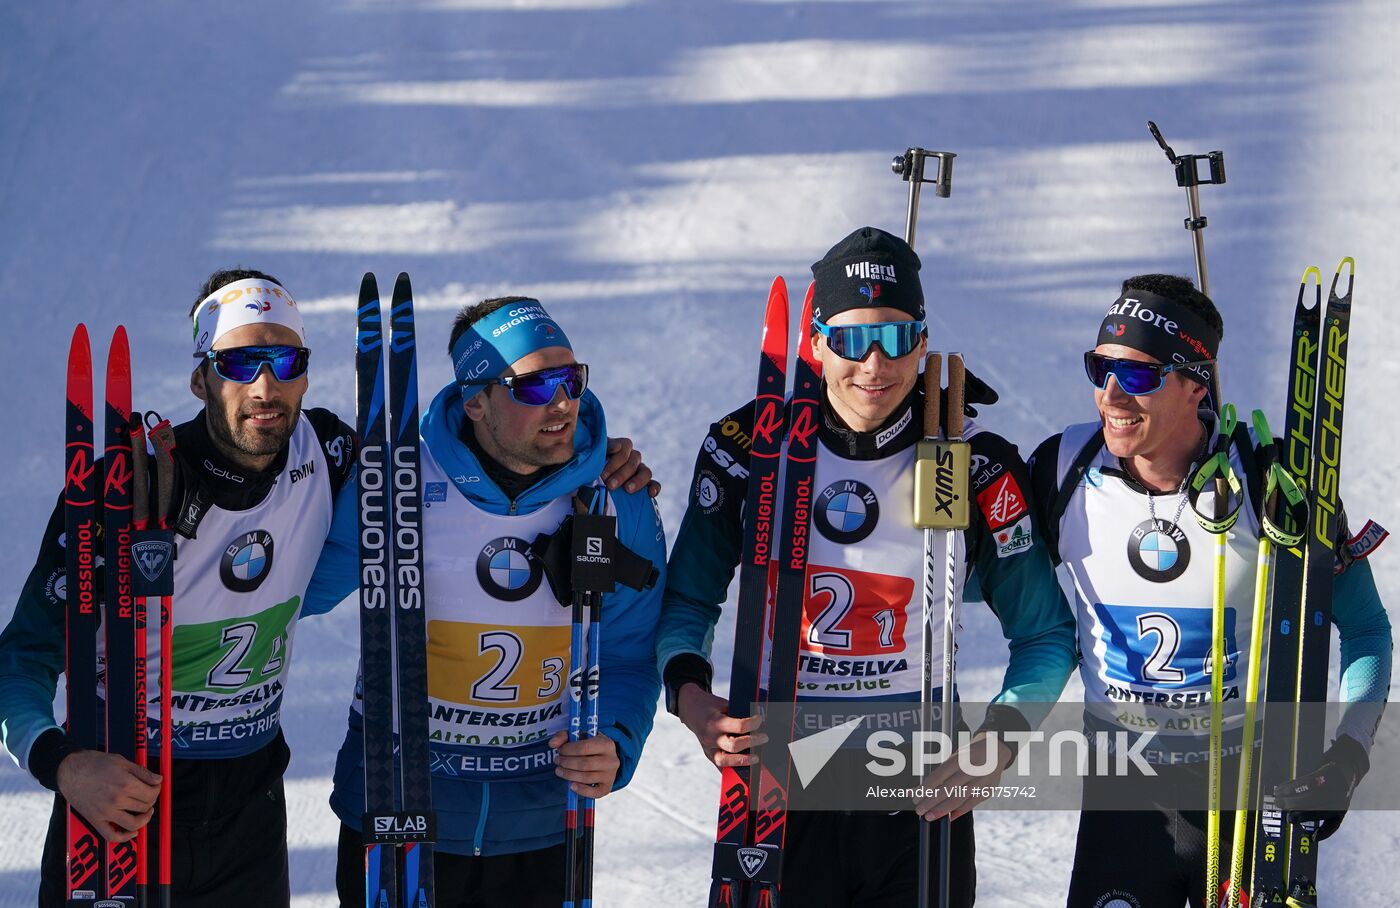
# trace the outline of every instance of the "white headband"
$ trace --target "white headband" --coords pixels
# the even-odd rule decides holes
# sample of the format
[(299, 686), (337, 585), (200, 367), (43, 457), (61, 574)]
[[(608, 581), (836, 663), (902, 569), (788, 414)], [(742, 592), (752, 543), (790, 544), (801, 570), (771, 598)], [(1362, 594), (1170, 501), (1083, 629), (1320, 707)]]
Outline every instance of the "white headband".
[(200, 303), (193, 320), (194, 356), (200, 356), (210, 350), (220, 337), (232, 330), (250, 324), (273, 324), (285, 326), (296, 333), (301, 343), (305, 345), (305, 326), (294, 299), (287, 290), (274, 282), (258, 279), (244, 279), (227, 285), (217, 290)]

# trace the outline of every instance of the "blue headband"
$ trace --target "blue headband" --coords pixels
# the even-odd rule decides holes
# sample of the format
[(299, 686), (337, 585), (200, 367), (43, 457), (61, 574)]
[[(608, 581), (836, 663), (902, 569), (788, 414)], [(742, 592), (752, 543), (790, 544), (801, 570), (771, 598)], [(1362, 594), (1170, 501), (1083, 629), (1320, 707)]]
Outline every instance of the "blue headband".
[[(498, 377), (514, 362), (539, 349), (558, 346), (573, 349), (562, 329), (537, 300), (523, 300), (500, 308), (477, 321), (453, 344), (451, 353), (454, 373), (459, 383), (477, 379)], [(484, 389), (485, 385), (462, 385), (462, 400), (468, 400)]]

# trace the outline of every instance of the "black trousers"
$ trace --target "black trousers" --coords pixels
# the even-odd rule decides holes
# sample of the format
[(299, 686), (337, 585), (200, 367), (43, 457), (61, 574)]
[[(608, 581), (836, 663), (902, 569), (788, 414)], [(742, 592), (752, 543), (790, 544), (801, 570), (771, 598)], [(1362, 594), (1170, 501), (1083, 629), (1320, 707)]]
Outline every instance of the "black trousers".
[[(233, 908), (290, 906), (290, 890), (286, 836), (287, 829), (286, 806), (281, 776), (228, 813), (190, 822), (176, 818), (172, 823), (172, 903), (179, 908)], [(38, 903), (41, 908), (64, 908), (66, 901), (66, 803), (56, 796), (43, 853)], [(149, 823), (149, 880), (154, 898), (159, 855), (158, 818)]]
[[(1186, 769), (1162, 768), (1149, 805), (1143, 810), (1082, 810), (1066, 908), (1184, 908), (1216, 908), (1206, 901), (1207, 811), (1199, 809), (1182, 809), (1180, 805), (1202, 803), (1206, 786), (1205, 765), (1194, 765)], [(1219, 878), (1222, 884), (1229, 878), (1234, 826), (1234, 783), (1239, 765), (1236, 759), (1226, 759), (1222, 767), (1222, 799)], [(1140, 803), (1140, 794), (1131, 801), (1120, 793), (1128, 781), (1090, 776), (1085, 778), (1084, 801), (1088, 805)], [(1252, 834), (1245, 841), (1246, 874), (1252, 854)]]
[[(434, 851), (435, 908), (559, 908), (563, 898), (565, 850), (562, 843), (548, 848), (514, 854), (478, 857)], [(364, 878), (365, 858), (363, 839), (359, 833), (342, 824), (339, 838), (336, 877), (337, 894), (342, 908), (362, 908), (365, 904)]]
[[(923, 822), (911, 811), (895, 813), (793, 811), (788, 813), (781, 895), (783, 905), (807, 908), (910, 908), (917, 905), (919, 824)], [(975, 902), (976, 878), (973, 815), (968, 813), (952, 824), (950, 905), (968, 908)], [(934, 823), (930, 855), (932, 876), (937, 887), (938, 825)], [(930, 902), (937, 904), (936, 888)]]

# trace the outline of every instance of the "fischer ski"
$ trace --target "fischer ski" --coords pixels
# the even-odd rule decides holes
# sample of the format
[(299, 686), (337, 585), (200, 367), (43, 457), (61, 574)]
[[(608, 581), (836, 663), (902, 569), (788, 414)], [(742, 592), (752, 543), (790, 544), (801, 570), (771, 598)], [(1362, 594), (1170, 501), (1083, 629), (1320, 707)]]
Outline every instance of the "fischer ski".
[[(1278, 546), (1271, 581), (1267, 654), (1263, 692), (1264, 708), (1264, 733), (1257, 774), (1259, 806), (1254, 839), (1251, 875), (1248, 889), (1250, 905), (1284, 904), (1290, 832), (1273, 800), (1273, 787), (1290, 779), (1293, 734), (1291, 709), (1298, 672), (1298, 625), (1303, 573), (1303, 546)], [(1302, 276), (1295, 311), (1288, 369), (1288, 396), (1281, 463), (1295, 483), (1306, 492), (1310, 485), (1312, 424), (1316, 392), (1316, 356), (1321, 318), (1321, 275), (1316, 267), (1309, 267)], [(1292, 514), (1283, 514), (1283, 530), (1300, 538), (1307, 527), (1296, 524)], [(1315, 280), (1312, 306), (1307, 299), (1310, 279)]]
[[(1308, 486), (1312, 513), (1306, 547), (1299, 627), (1299, 662), (1296, 692), (1297, 714), (1291, 778), (1318, 765), (1324, 751), (1324, 706), (1327, 696), (1335, 556), (1341, 504), (1339, 499), (1343, 412), (1349, 330), (1355, 263), (1349, 256), (1341, 261), (1332, 281), (1318, 344), (1316, 405), (1313, 420), (1311, 481)], [(1288, 866), (1288, 905), (1306, 908), (1317, 905), (1317, 842), (1315, 825), (1293, 825)], [(1344, 295), (1338, 297), (1337, 288), (1345, 268), (1348, 279)]]

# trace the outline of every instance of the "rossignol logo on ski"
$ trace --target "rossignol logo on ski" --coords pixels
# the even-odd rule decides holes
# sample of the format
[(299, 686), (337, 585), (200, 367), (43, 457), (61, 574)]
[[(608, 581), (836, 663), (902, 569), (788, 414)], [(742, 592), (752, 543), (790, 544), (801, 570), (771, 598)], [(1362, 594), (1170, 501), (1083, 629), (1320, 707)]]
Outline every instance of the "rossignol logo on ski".
[(768, 858), (768, 853), (763, 849), (748, 847), (743, 847), (737, 852), (741, 869), (751, 880), (758, 874), (766, 863)]

